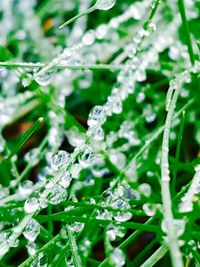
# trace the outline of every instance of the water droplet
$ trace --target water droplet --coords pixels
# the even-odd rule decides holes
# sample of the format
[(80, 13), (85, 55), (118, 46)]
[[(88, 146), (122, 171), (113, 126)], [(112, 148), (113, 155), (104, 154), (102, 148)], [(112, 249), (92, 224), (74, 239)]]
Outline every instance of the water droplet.
[(102, 128), (100, 127), (90, 127), (87, 132), (87, 136), (91, 137), (92, 138), (97, 141), (102, 141), (104, 138), (104, 132)]
[(108, 31), (108, 29), (107, 25), (101, 24), (101, 25), (97, 27), (96, 32), (96, 38), (102, 40), (100, 39), (104, 39)]
[(7, 238), (9, 239), (7, 239), (9, 247), (14, 247), (15, 248), (19, 246), (19, 239), (13, 239), (9, 237)]
[(155, 215), (156, 211), (156, 209), (154, 205), (150, 203), (146, 203), (143, 205), (143, 209), (146, 215), (151, 217)]
[(84, 223), (76, 222), (75, 222), (71, 224), (70, 223), (69, 227), (72, 232), (78, 233), (82, 231), (84, 227)]
[(80, 164), (76, 163), (72, 165), (70, 171), (71, 174), (74, 179), (78, 179), (81, 171), (82, 171), (82, 166)]
[(94, 176), (98, 177), (102, 177), (110, 171), (106, 168), (105, 160), (104, 162), (104, 157), (102, 155), (98, 155), (95, 159), (94, 164), (93, 162), (92, 168), (91, 170)]
[(200, 172), (200, 164), (198, 164), (197, 166), (196, 164), (195, 171), (196, 172)]
[(30, 195), (33, 191), (33, 182), (29, 180), (22, 182), (19, 187), (19, 192), (21, 196), (26, 197)]
[(9, 249), (8, 238), (8, 234), (6, 233), (1, 233), (0, 236), (0, 256), (1, 256), (5, 255), (8, 251)]
[[(109, 23), (109, 27), (114, 28), (112, 29), (117, 29), (119, 27), (120, 23), (120, 21), (116, 18), (112, 18)], [(111, 35), (114, 37), (114, 34)]]
[(100, 106), (95, 106), (91, 111), (89, 115), (88, 121), (88, 125), (89, 127), (93, 127), (98, 125), (102, 125), (105, 121), (106, 120), (105, 111), (104, 107)]
[(156, 5), (156, 0), (152, 0), (150, 4), (151, 8), (154, 9)]
[(81, 152), (79, 156), (79, 161), (80, 165), (84, 168), (86, 168), (92, 164), (95, 158), (95, 155), (93, 150), (90, 146), (86, 145), (85, 145), (81, 147)]
[(70, 158), (70, 154), (68, 152), (61, 150), (57, 152), (52, 155), (51, 160), (51, 167), (56, 170), (58, 170), (64, 167), (65, 167), (65, 164), (66, 166), (68, 162), (69, 164)]
[[(70, 48), (65, 48), (63, 52), (63, 58), (64, 60), (70, 58), (73, 54), (73, 50)], [(55, 62), (56, 64), (58, 63), (56, 62)]]
[(185, 231), (185, 227), (186, 221), (184, 220), (174, 220), (174, 223), (176, 231), (174, 232), (176, 232), (176, 236), (179, 237), (183, 235)]
[(102, 194), (102, 196), (103, 200), (104, 200), (109, 203), (110, 201), (109, 202), (110, 198), (112, 201), (113, 197), (113, 193), (109, 190), (105, 190)]
[(95, 39), (95, 35), (93, 30), (89, 30), (91, 31), (86, 32), (83, 37), (82, 40), (83, 45), (88, 46), (92, 45), (94, 43)]
[(65, 266), (73, 267), (73, 265), (74, 267), (72, 254), (69, 250), (66, 254), (65, 261), (67, 265)]
[(39, 253), (36, 263), (37, 264), (33, 267), (47, 267), (48, 265), (48, 259), (47, 255), (42, 252), (40, 253)]
[(64, 188), (68, 188), (71, 182), (72, 178), (72, 177), (69, 171), (64, 171), (61, 178), (60, 185), (64, 187)]
[(38, 222), (34, 219), (31, 219), (28, 223), (24, 231), (23, 232), (24, 237), (30, 241), (30, 242), (34, 242), (39, 234), (40, 232), (40, 226)]
[(126, 233), (126, 228), (124, 228), (124, 227), (112, 224), (109, 224), (106, 229), (106, 233), (109, 238), (112, 241), (114, 241), (118, 238), (116, 237), (123, 238)]
[(122, 197), (124, 193), (124, 187), (120, 185), (114, 190), (114, 195), (118, 197)]
[(122, 153), (117, 151), (118, 150), (111, 150), (110, 154), (109, 152), (110, 160), (112, 163), (112, 164), (117, 166), (117, 168), (122, 169), (125, 167), (126, 163), (126, 158), (125, 154)]
[(151, 193), (151, 186), (150, 185), (146, 183), (142, 183), (139, 187), (139, 191), (145, 196), (148, 197), (150, 197)]
[(136, 6), (134, 5), (132, 5), (130, 11), (132, 15), (132, 17), (136, 20), (140, 20), (142, 16), (141, 13), (140, 9)]
[(191, 212), (193, 209), (193, 203), (191, 199), (191, 198), (188, 197), (187, 192), (181, 200), (182, 201), (179, 206), (179, 212), (188, 213), (186, 212)]
[(136, 32), (133, 38), (133, 40), (136, 44), (140, 44), (142, 40), (143, 36), (143, 32), (141, 31), (137, 31), (139, 32)]
[(107, 101), (104, 105), (105, 111), (107, 116), (111, 116), (112, 114), (112, 109), (113, 103), (112, 103), (109, 101)]
[(71, 129), (66, 132), (68, 140), (71, 145), (75, 147), (79, 146), (83, 144), (85, 140), (85, 135), (79, 132), (77, 128), (78, 127), (72, 127)]
[(63, 201), (65, 201), (67, 197), (67, 193), (65, 188), (60, 185), (55, 185), (51, 191), (49, 198), (49, 203), (54, 204), (52, 205), (56, 205)]
[[(128, 202), (123, 199), (117, 199), (117, 201), (116, 199), (112, 205), (113, 208), (122, 209), (120, 210), (126, 209), (130, 209), (130, 204), (129, 206)], [(121, 222), (127, 221), (131, 219), (132, 215), (131, 213), (127, 212), (125, 213), (121, 212), (117, 212), (116, 215), (113, 216), (116, 221)]]
[(128, 187), (124, 189), (123, 197), (129, 200), (140, 200), (141, 198), (140, 193), (136, 190), (132, 189), (134, 188)]
[(37, 211), (39, 208), (39, 202), (38, 198), (39, 199), (38, 195), (34, 194), (32, 196), (25, 201), (24, 208), (25, 212), (29, 213), (33, 213)]
[[(185, 231), (185, 227), (186, 221), (184, 220), (174, 220), (173, 223), (174, 221), (175, 233), (176, 231), (176, 236), (179, 237), (182, 235), (183, 235), (184, 231)], [(161, 224), (161, 228), (164, 233), (167, 233), (169, 228), (169, 226), (171, 223), (171, 221), (166, 220), (168, 219), (163, 219), (162, 223)]]
[[(8, 234), (9, 233), (5, 233), (7, 237), (6, 240), (7, 243), (9, 247), (18, 247), (19, 245), (19, 240), (17, 238), (13, 238), (11, 233), (10, 237)], [(17, 228), (19, 227), (14, 227), (13, 230), (14, 233), (16, 229)]]
[(146, 36), (150, 36), (152, 34), (156, 31), (156, 25), (152, 22), (149, 22), (145, 23), (143, 30), (143, 34)]
[(112, 110), (114, 114), (120, 114), (122, 112), (123, 108), (121, 99), (118, 97), (116, 98), (115, 99), (112, 104), (114, 104), (112, 106)]
[(146, 107), (144, 109), (143, 113), (145, 117), (145, 121), (148, 123), (153, 123), (156, 119), (156, 114), (155, 114), (151, 105), (146, 105)]
[(28, 243), (26, 247), (27, 247), (28, 254), (31, 256), (35, 255), (37, 250), (37, 247), (35, 243)]
[(97, 210), (96, 214), (97, 212), (96, 219), (103, 220), (111, 220), (112, 218), (112, 213), (107, 210)]
[(34, 77), (30, 74), (26, 74), (26, 75), (22, 80), (22, 84), (24, 87), (28, 87), (30, 84), (33, 78)]
[(50, 70), (49, 70), (44, 73), (38, 74), (40, 73), (36, 74), (35, 82), (36, 81), (39, 85), (43, 86), (47, 86), (51, 81), (51, 79), (54, 73), (54, 71)]
[(169, 54), (170, 59), (175, 60), (177, 60), (180, 56), (180, 51), (179, 47), (173, 46), (172, 45), (169, 49), (168, 56)]
[(36, 148), (35, 148), (31, 150), (26, 153), (24, 157), (24, 160), (28, 163), (34, 166), (37, 165), (38, 161), (39, 163), (39, 156), (40, 150)]
[(141, 103), (145, 100), (145, 96), (144, 92), (140, 92), (137, 96), (136, 101), (137, 103)]
[(135, 45), (133, 44), (127, 44), (129, 45), (125, 46), (125, 50), (129, 58), (133, 58), (137, 51), (137, 49)]
[(95, 4), (95, 8), (101, 10), (108, 10), (110, 9), (115, 5), (116, 1), (117, 0), (97, 0)]
[(86, 238), (82, 239), (82, 241), (80, 243), (80, 247), (79, 245), (81, 252), (82, 250), (83, 255), (85, 258), (89, 256), (91, 245), (91, 241)]
[(146, 79), (147, 78), (145, 70), (141, 69), (138, 69), (135, 74), (136, 76), (136, 80), (139, 82), (144, 82)]
[(121, 249), (117, 248), (115, 248), (112, 253), (110, 257), (110, 260), (115, 267), (120, 267), (125, 265), (125, 256), (122, 251)]
[(4, 187), (0, 184), (0, 199), (2, 199), (9, 195), (9, 189)]

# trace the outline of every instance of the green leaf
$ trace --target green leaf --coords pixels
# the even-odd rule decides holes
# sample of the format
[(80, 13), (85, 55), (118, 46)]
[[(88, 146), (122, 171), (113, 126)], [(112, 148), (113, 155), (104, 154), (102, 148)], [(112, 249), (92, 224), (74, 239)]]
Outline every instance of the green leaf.
[(5, 61), (10, 60), (12, 57), (12, 55), (8, 49), (3, 46), (0, 46), (0, 61), (4, 62)]

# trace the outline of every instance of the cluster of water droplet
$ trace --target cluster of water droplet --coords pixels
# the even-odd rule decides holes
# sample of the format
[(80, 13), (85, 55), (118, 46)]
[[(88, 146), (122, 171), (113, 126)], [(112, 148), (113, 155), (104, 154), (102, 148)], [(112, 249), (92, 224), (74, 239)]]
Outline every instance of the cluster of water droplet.
[(24, 208), (25, 212), (28, 213), (34, 213), (39, 210), (40, 206), (40, 194), (39, 192), (35, 192), (25, 201)]
[[(107, 24), (103, 24), (99, 26), (96, 30), (90, 30), (83, 35), (82, 39), (79, 43), (72, 46), (63, 50), (63, 52), (56, 57), (48, 64), (44, 67), (37, 71), (32, 75), (28, 75), (24, 80), (23, 84), (27, 87), (34, 78), (41, 86), (47, 86), (51, 81), (51, 79), (54, 74), (56, 70), (56, 66), (59, 64), (65, 64), (69, 63), (73, 56), (74, 56), (78, 53), (79, 55), (84, 46), (90, 46), (94, 44), (96, 38), (99, 39), (104, 39), (107, 34), (108, 34), (110, 30), (118, 28), (120, 24), (132, 18), (136, 20), (141, 19), (148, 5), (145, 1), (143, 2), (137, 2), (133, 4), (121, 15), (113, 19)], [(97, 1), (95, 5), (96, 9), (107, 10), (114, 6), (116, 0), (105, 0), (103, 1)]]
[(112, 224), (109, 224), (106, 229), (106, 234), (110, 241), (114, 241), (116, 240), (124, 237), (126, 233), (126, 228), (124, 228), (124, 227)]
[[(110, 220), (113, 218), (116, 222), (124, 222), (130, 220), (132, 217), (132, 213), (130, 212), (131, 208), (129, 201), (133, 200), (137, 202), (141, 199), (141, 195), (139, 191), (134, 189), (129, 186), (127, 182), (123, 181), (125, 182), (122, 183), (113, 190), (114, 191), (108, 190), (104, 191), (102, 195), (103, 199), (101, 203), (102, 208), (104, 207), (106, 208), (105, 209), (101, 209), (97, 211), (97, 216), (95, 216), (99, 219), (103, 219)], [(113, 211), (107, 210), (106, 207), (111, 207)], [(111, 231), (111, 235), (114, 235), (114, 231), (115, 230)], [(110, 186), (113, 187), (112, 183)]]
[(40, 150), (37, 148), (33, 148), (35, 149), (30, 150), (25, 154), (24, 159), (27, 163), (33, 165), (33, 166), (37, 165), (37, 164), (39, 161), (39, 156)]
[(195, 169), (196, 172), (192, 180), (190, 187), (183, 197), (181, 198), (181, 202), (179, 206), (179, 212), (191, 212), (193, 210), (193, 206), (194, 196), (200, 192), (200, 165), (197, 165)]
[[(137, 81), (141, 82), (146, 80), (146, 76), (145, 71), (148, 65), (156, 61), (159, 58), (154, 56), (159, 53), (155, 50), (153, 53), (150, 49), (151, 56), (144, 55), (140, 60), (137, 54), (139, 48), (144, 38), (152, 34), (156, 29), (156, 28), (153, 22), (148, 22), (144, 24), (143, 29), (137, 32), (133, 38), (134, 44), (136, 48), (131, 50), (130, 60), (126, 63), (124, 67), (120, 72), (117, 78), (117, 85), (113, 89), (110, 96), (108, 98), (106, 103), (102, 106), (95, 106), (91, 111), (89, 115), (88, 122), (89, 130), (88, 128), (87, 135), (93, 138), (98, 141), (104, 139), (104, 136), (102, 126), (106, 120), (107, 116), (111, 116), (113, 114), (120, 114), (123, 108), (122, 105), (123, 101), (131, 94), (135, 91), (135, 82)], [(137, 71), (134, 70), (137, 69)]]
[[(182, 236), (184, 234), (185, 230), (186, 220), (182, 219), (174, 219), (173, 222), (175, 229), (175, 233), (178, 238)], [(171, 228), (171, 223), (166, 217), (166, 219), (162, 221), (161, 228), (163, 232), (167, 234), (169, 230), (170, 226)], [(164, 237), (165, 242), (167, 243), (169, 242), (168, 237)]]
[(33, 186), (33, 182), (29, 180), (27, 180), (25, 181), (21, 183), (20, 182), (19, 188), (18, 190), (20, 195), (23, 197), (27, 197), (32, 193), (34, 189)]
[(17, 239), (12, 239), (11, 234), (7, 232), (4, 232), (0, 233), (0, 257), (4, 256), (9, 250), (11, 248), (13, 248), (18, 247), (19, 243), (19, 240)]
[[(32, 92), (28, 91), (24, 92), (26, 93), (19, 93), (18, 95), (12, 96), (5, 98), (1, 97), (0, 100), (0, 111), (1, 115), (0, 122), (0, 128), (1, 128), (12, 121), (15, 118), (18, 108), (25, 103), (34, 96)], [(1, 70), (0, 72), (1, 74)]]
[(74, 233), (78, 233), (82, 231), (84, 227), (84, 223), (76, 222), (69, 225), (70, 230)]
[(26, 226), (23, 232), (24, 237), (30, 242), (31, 242), (31, 243), (35, 241), (40, 232), (40, 226), (38, 222), (34, 219), (31, 219)]
[[(49, 111), (48, 114), (49, 120), (51, 124), (51, 127), (48, 134), (48, 142), (52, 151), (56, 151), (59, 147), (62, 141), (64, 134), (63, 125), (64, 121), (64, 117), (62, 113), (51, 111)], [(63, 105), (60, 104), (60, 105), (63, 109)], [(58, 100), (57, 98), (57, 101), (59, 104)]]
[(48, 265), (48, 258), (46, 254), (42, 252), (37, 256), (36, 261), (35, 259), (31, 265), (31, 267), (39, 267), (37, 266), (42, 267), (47, 267)]
[(125, 256), (123, 252), (120, 248), (115, 248), (112, 252), (110, 256), (110, 260), (111, 264), (112, 264), (117, 267), (120, 267), (125, 265), (126, 259), (125, 261)]

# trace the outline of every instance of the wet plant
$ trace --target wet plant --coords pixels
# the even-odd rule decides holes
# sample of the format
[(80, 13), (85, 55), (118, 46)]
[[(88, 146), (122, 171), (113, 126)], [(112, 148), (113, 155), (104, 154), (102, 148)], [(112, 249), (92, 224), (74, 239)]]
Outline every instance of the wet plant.
[(190, 267), (200, 265), (199, 213), (200, 173), (199, 146), (200, 142), (199, 103), (200, 91), (199, 80), (200, 72), (199, 27), (200, 5), (198, 1), (186, 0), (171, 1), (159, 0), (148, 1), (110, 0), (57, 0), (29, 1), (2, 0), (0, 6), (0, 183), (0, 266), (40, 267), (49, 266), (67, 266), (71, 267), (96, 266), (140, 266), (144, 267), (157, 266)]

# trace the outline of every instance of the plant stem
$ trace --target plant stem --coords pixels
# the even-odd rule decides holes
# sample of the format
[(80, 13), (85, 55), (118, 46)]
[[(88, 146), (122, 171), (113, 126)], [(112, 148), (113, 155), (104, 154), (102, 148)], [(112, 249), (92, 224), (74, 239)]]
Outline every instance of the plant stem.
[[(111, 71), (116, 70), (120, 70), (122, 69), (122, 65), (112, 65), (104, 64), (86, 65), (76, 65), (64, 64), (60, 64), (56, 66), (56, 68), (61, 69), (80, 70), (89, 70), (87, 69), (94, 70), (109, 70)], [(27, 69), (41, 68), (45, 66), (46, 66), (47, 63), (43, 63), (37, 62), (39, 63), (18, 62), (0, 62), (0, 67), (11, 68), (29, 68)]]
[(160, 2), (160, 0), (156, 0), (155, 4), (149, 16), (149, 21), (153, 19), (154, 15), (155, 15)]
[(63, 202), (63, 203), (65, 207), (68, 206), (83, 207), (87, 207), (91, 209), (103, 209), (113, 212), (121, 212), (119, 213), (129, 212), (135, 215), (136, 216), (144, 216), (145, 214), (144, 212), (136, 210), (129, 209), (123, 210), (119, 209), (115, 209), (109, 206), (103, 206), (96, 204), (90, 204), (83, 202), (76, 202), (70, 201), (67, 201)]
[[(137, 230), (132, 234), (119, 245), (118, 248), (123, 249), (124, 249), (136, 239), (142, 232), (142, 230)], [(108, 262), (108, 258), (105, 258), (98, 267), (104, 267), (104, 266), (106, 267)], [(146, 225), (147, 225), (151, 223), (154, 219), (153, 217), (151, 218), (143, 224)]]
[[(140, 149), (134, 157), (133, 159), (136, 160), (140, 157), (147, 148), (151, 145), (153, 141), (157, 140), (157, 139), (164, 130), (164, 126), (162, 126), (148, 139), (148, 143), (147, 141), (144, 146)], [(172, 121), (175, 121), (180, 115), (183, 111), (184, 110), (188, 108), (194, 101), (194, 99), (192, 99), (177, 112), (175, 114)]]
[(178, 4), (179, 10), (183, 24), (184, 29), (187, 41), (188, 51), (190, 57), (190, 61), (193, 66), (195, 62), (195, 57), (194, 55), (192, 42), (189, 28), (187, 19), (186, 12), (184, 4), (184, 0), (178, 0)]
[(96, 10), (95, 4), (94, 6), (93, 6), (84, 12), (78, 14), (74, 17), (67, 21), (61, 25), (60, 24), (59, 29), (61, 29), (73, 22), (78, 19), (89, 14), (90, 13), (91, 13)]
[[(36, 165), (31, 163), (33, 162), (29, 162), (23, 171), (17, 178), (13, 186), (11, 185), (8, 187), (11, 188), (19, 184), (22, 180), (27, 174), (27, 173)], [(40, 152), (38, 156), (40, 161), (42, 159), (45, 153), (46, 152), (42, 151), (47, 143), (48, 141), (48, 135), (47, 135), (39, 146), (38, 149)]]
[[(169, 159), (169, 138), (171, 125), (174, 112), (179, 93), (179, 89), (175, 89), (174, 93), (170, 102), (169, 108), (164, 128), (163, 140), (162, 144), (161, 167), (161, 192), (164, 211), (164, 220), (166, 224), (167, 232), (168, 244), (171, 256), (173, 266), (176, 267), (183, 267), (183, 265), (181, 253), (179, 247), (174, 223), (174, 219), (172, 211), (172, 204), (170, 192), (170, 187), (169, 182), (170, 182)], [(171, 90), (171, 88), (168, 89)]]
[(129, 266), (140, 266), (141, 263), (143, 258), (146, 258), (149, 253), (158, 242), (158, 239), (156, 238), (154, 238), (150, 243), (146, 245), (146, 246), (136, 257), (130, 264)]
[[(67, 223), (80, 222), (87, 223), (88, 221), (88, 219), (80, 216), (66, 216), (62, 211), (62, 214), (56, 213), (58, 214), (46, 215), (41, 215), (37, 216), (37, 220), (41, 223), (44, 223), (50, 221), (63, 221)], [(147, 225), (139, 223), (129, 222), (120, 222), (119, 225), (123, 226), (130, 229), (138, 229), (149, 232), (157, 232), (157, 226), (151, 225)], [(111, 223), (115, 223), (115, 221), (111, 220), (107, 220), (92, 218), (90, 218), (90, 222), (106, 226)]]
[[(182, 113), (182, 117), (179, 131), (178, 136), (177, 146), (176, 149), (175, 160), (177, 163), (180, 157), (180, 154), (182, 139), (184, 127), (185, 119), (185, 109)], [(172, 188), (172, 194), (175, 195), (176, 189), (176, 181), (177, 171), (177, 167), (175, 164), (173, 171)]]
[(156, 250), (141, 266), (139, 267), (151, 267), (155, 265), (167, 252), (168, 251), (167, 247), (163, 246), (162, 246)]
[[(125, 248), (130, 244), (137, 238), (140, 233), (142, 233), (142, 230), (137, 230), (132, 234), (125, 240), (119, 245), (119, 248), (123, 249)], [(154, 219), (154, 217), (151, 217), (151, 218), (147, 220), (144, 224), (147, 225), (151, 223)]]
[(35, 259), (38, 254), (42, 252), (47, 250), (58, 241), (59, 241), (61, 237), (60, 238), (60, 234), (57, 235), (42, 247), (32, 256), (31, 256), (21, 264), (17, 267), (24, 267), (28, 266), (26, 267), (30, 266), (31, 262)]

